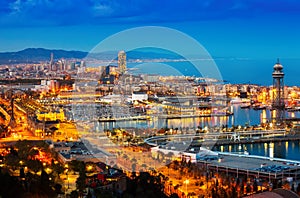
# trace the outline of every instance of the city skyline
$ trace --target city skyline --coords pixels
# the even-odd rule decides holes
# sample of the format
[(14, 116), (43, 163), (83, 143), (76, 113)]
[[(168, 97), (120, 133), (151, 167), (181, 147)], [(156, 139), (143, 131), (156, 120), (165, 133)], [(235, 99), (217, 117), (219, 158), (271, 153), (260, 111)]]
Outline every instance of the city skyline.
[(299, 76), (300, 54), (300, 27), (298, 23), (300, 16), (300, 3), (295, 0), (188, 0), (161, 0), (5, 0), (0, 3), (0, 197), (37, 197), (41, 196), (58, 197), (158, 197), (162, 198), (215, 197), (277, 197), (285, 194), (289, 197), (300, 198), (300, 85)]

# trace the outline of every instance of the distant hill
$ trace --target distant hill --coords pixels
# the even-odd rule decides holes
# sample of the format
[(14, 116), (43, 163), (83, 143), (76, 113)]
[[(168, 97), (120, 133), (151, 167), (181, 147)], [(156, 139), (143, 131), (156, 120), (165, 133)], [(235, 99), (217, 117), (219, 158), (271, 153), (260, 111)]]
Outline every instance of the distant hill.
[(54, 59), (58, 59), (65, 58), (67, 59), (72, 58), (80, 59), (84, 58), (88, 54), (87, 52), (77, 51), (56, 50), (53, 50), (41, 48), (28, 48), (21, 51), (15, 52), (6, 52), (0, 53), (0, 64), (6, 64), (27, 63), (34, 63), (42, 61), (49, 61), (50, 59), (50, 54), (53, 53), (54, 55)]
[[(69, 59), (73, 58), (76, 59), (82, 59), (87, 57), (90, 58), (102, 60), (116, 60), (117, 58), (118, 51), (111, 51), (103, 52), (99, 53), (95, 52), (90, 53), (81, 51), (71, 51), (51, 49), (37, 48), (28, 48), (21, 51), (15, 52), (4, 52), (0, 53), (0, 64), (7, 64), (30, 63), (35, 63), (43, 61), (50, 61), (50, 54), (53, 53), (55, 61), (62, 58)], [(127, 60), (134, 59), (134, 60), (139, 59), (143, 60), (144, 58), (149, 60), (154, 59), (179, 59), (183, 58), (183, 57), (173, 52), (167, 50), (155, 48), (142, 48), (126, 52), (127, 56)]]
[[(146, 60), (157, 59), (178, 59), (183, 58), (183, 57), (175, 53), (168, 50), (161, 49), (157, 48), (152, 48), (148, 47), (146, 48), (141, 48), (130, 51), (126, 51), (127, 60), (134, 60), (139, 59), (143, 60), (148, 59)], [(102, 60), (115, 60), (117, 59), (118, 51), (105, 51), (105, 52), (98, 53), (100, 52), (93, 52), (88, 55), (89, 58), (92, 58)]]

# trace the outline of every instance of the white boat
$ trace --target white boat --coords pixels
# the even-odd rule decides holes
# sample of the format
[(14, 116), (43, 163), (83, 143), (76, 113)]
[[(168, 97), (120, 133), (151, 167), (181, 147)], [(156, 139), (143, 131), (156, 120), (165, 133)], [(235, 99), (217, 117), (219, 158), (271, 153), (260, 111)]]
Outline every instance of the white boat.
[(245, 103), (241, 105), (242, 110), (243, 109), (250, 108), (251, 106), (251, 104), (249, 103)]
[(214, 156), (218, 156), (218, 153), (202, 147), (201, 146), (199, 152), (195, 155), (198, 157)]
[(232, 104), (241, 104), (242, 103), (242, 99), (240, 98), (234, 98), (229, 102)]
[(249, 103), (251, 102), (250, 99), (244, 98), (240, 99), (242, 98), (236, 97), (232, 99), (231, 99), (230, 103), (232, 104), (236, 104)]

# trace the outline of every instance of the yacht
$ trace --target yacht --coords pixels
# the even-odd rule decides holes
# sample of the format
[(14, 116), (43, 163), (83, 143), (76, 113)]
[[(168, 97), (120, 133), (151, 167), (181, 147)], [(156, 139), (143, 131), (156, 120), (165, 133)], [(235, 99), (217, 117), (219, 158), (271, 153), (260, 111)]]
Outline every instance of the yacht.
[(251, 106), (251, 104), (249, 103), (245, 103), (241, 105), (242, 110), (243, 109), (250, 108)]

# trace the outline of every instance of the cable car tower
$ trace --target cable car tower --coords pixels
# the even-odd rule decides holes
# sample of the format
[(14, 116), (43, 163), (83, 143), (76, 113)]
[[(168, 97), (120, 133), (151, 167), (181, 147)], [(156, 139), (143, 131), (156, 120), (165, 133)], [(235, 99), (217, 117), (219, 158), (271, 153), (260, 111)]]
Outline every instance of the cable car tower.
[(284, 82), (283, 77), (284, 79), (283, 66), (280, 64), (279, 59), (278, 59), (276, 64), (274, 65), (273, 69), (274, 69), (272, 74), (273, 80), (273, 93), (272, 110), (276, 112), (273, 112), (272, 114), (272, 119), (277, 125), (282, 124), (285, 117), (285, 111), (284, 92)]

